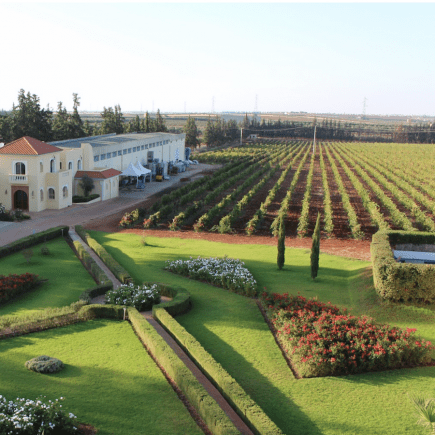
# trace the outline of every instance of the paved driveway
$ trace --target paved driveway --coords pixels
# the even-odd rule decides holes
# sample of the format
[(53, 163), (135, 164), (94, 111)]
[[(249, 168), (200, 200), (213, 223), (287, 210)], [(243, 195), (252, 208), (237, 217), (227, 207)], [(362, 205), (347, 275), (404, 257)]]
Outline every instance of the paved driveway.
[(46, 210), (39, 212), (30, 212), (31, 219), (18, 223), (0, 222), (0, 246), (4, 246), (11, 242), (19, 239), (59, 225), (64, 225), (68, 226), (82, 224), (94, 218), (99, 218), (110, 215), (122, 210), (127, 207), (140, 203), (159, 191), (163, 190), (179, 183), (180, 178), (191, 177), (207, 169), (216, 168), (215, 165), (198, 164), (190, 167), (188, 171), (176, 175), (172, 175), (170, 179), (163, 182), (156, 182), (146, 183), (145, 189), (140, 191), (122, 192), (119, 197), (104, 201), (97, 202), (89, 205), (75, 204), (67, 208), (60, 210)]

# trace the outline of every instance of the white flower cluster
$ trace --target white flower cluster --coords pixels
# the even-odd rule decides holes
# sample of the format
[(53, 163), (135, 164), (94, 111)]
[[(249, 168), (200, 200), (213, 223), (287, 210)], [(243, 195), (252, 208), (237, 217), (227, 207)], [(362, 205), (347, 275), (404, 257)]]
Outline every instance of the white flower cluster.
[(14, 401), (7, 401), (4, 396), (0, 395), (0, 434), (5, 435), (48, 435), (56, 431), (56, 433), (73, 434), (78, 430), (77, 423), (77, 418), (73, 413), (66, 414), (61, 408), (60, 400), (64, 397), (46, 403), (40, 399), (33, 400), (22, 398), (18, 398)]
[(118, 289), (109, 290), (106, 294), (105, 302), (109, 304), (133, 306), (140, 311), (143, 311), (152, 307), (151, 306), (160, 302), (160, 291), (156, 283), (149, 286), (144, 284), (141, 286), (136, 286), (132, 283), (128, 284), (122, 284)]
[(233, 291), (240, 292), (250, 295), (255, 295), (257, 284), (252, 275), (241, 260), (228, 258), (204, 258), (199, 256), (197, 259), (184, 260), (166, 261), (165, 269), (178, 274), (189, 277), (193, 279), (202, 280), (222, 287)]

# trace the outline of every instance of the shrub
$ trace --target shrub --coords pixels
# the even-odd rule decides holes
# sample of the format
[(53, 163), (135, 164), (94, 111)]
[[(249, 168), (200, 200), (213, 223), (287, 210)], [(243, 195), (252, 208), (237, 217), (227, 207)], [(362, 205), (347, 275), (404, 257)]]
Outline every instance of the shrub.
[(63, 363), (61, 360), (44, 355), (37, 357), (30, 360), (25, 363), (25, 367), (30, 370), (39, 373), (55, 373), (61, 371), (64, 367)]
[(46, 256), (50, 255), (50, 252), (47, 246), (44, 244), (41, 248), (40, 252), (41, 252), (42, 255)]
[(315, 299), (308, 300), (300, 296), (262, 293), (262, 301), (277, 331), (277, 336), (284, 350), (289, 356), (302, 377), (308, 377), (351, 374), (419, 365), (430, 362), (431, 352), (435, 347), (429, 342), (415, 337), (413, 329), (402, 330), (396, 327), (391, 328), (387, 325), (375, 324), (370, 318), (352, 316), (340, 311), (336, 306), (319, 302)]
[(157, 284), (153, 284), (149, 285), (145, 284), (141, 286), (135, 286), (132, 282), (128, 285), (121, 285), (119, 288), (110, 290), (106, 293), (106, 303), (110, 304), (119, 305), (134, 306), (139, 311), (145, 311), (151, 309), (152, 305), (160, 303), (160, 292)]
[(9, 276), (0, 275), (0, 304), (8, 300), (33, 289), (38, 285), (38, 275), (28, 273), (20, 275), (14, 274), (7, 275)]
[(29, 248), (24, 250), (23, 249), (22, 254), (23, 256), (27, 262), (28, 263), (30, 263), (31, 259), (33, 255), (33, 250)]
[(78, 430), (77, 416), (62, 409), (60, 402), (63, 398), (48, 402), (41, 397), (36, 399), (35, 401), (18, 397), (15, 401), (9, 400), (0, 395), (0, 414), (2, 417), (0, 420), (0, 433), (11, 435), (48, 435), (61, 434), (65, 435), (76, 434)]
[(395, 262), (392, 250), (391, 245), (400, 244), (435, 244), (435, 234), (419, 232), (414, 234), (409, 232), (401, 231), (385, 231), (374, 234), (372, 238), (372, 242), (370, 246), (373, 266), (373, 277), (376, 290), (382, 298), (394, 301), (410, 301), (435, 303), (435, 267), (432, 265), (404, 263)]
[(74, 195), (72, 198), (72, 202), (75, 203), (82, 203), (89, 202), (100, 197), (100, 195), (98, 194), (93, 194), (88, 196), (84, 196)]
[(251, 273), (244, 267), (244, 263), (237, 259), (225, 258), (205, 258), (199, 257), (195, 260), (191, 256), (189, 260), (166, 261), (165, 269), (178, 274), (194, 279), (204, 281), (222, 287), (231, 291), (249, 296), (255, 296), (257, 293), (257, 284)]

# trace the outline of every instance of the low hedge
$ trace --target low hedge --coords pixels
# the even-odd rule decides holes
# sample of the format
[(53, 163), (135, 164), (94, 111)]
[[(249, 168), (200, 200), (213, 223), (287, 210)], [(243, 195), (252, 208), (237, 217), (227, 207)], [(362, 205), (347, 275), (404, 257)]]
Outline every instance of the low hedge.
[(84, 230), (82, 226), (78, 225), (75, 226), (75, 230), (80, 236), (94, 251), (106, 265), (112, 273), (116, 276), (118, 280), (124, 284), (128, 284), (133, 281), (132, 277), (129, 274), (119, 263), (115, 261), (111, 255), (94, 239)]
[[(185, 288), (181, 287), (173, 287), (160, 283), (156, 283), (159, 287), (162, 296), (172, 297), (171, 301), (161, 303), (153, 306), (153, 315), (155, 318), (155, 308), (163, 308), (172, 316), (174, 316), (185, 313), (191, 308), (191, 301), (189, 292)], [(150, 284), (149, 282), (144, 284)]]
[(128, 311), (129, 319), (136, 333), (152, 354), (163, 368), (167, 374), (177, 385), (199, 414), (213, 434), (218, 435), (235, 435), (240, 433), (217, 403), (211, 398), (205, 389), (173, 351), (163, 340), (159, 334), (135, 308), (129, 306)]
[(106, 318), (123, 319), (124, 315), (124, 308), (114, 305), (88, 305), (83, 301), (79, 301), (68, 306), (60, 308), (49, 308), (43, 311), (23, 317), (9, 316), (0, 316), (0, 339), (12, 337), (59, 327), (85, 321), (95, 318)]
[(431, 265), (406, 263), (399, 263), (395, 261), (391, 245), (402, 244), (435, 244), (435, 234), (422, 232), (414, 233), (402, 231), (385, 231), (374, 234), (372, 238), (371, 248), (371, 254), (373, 266), (373, 277), (376, 290), (381, 297), (393, 301), (410, 301), (435, 303), (435, 267)]
[(162, 306), (157, 306), (153, 308), (153, 315), (162, 325), (176, 340), (190, 356), (204, 373), (233, 407), (239, 415), (251, 429), (255, 434), (264, 435), (283, 435), (283, 433), (258, 405), (249, 396), (242, 388), (208, 352), (201, 346), (199, 342), (180, 325)]
[(89, 271), (94, 278), (98, 283), (102, 285), (109, 286), (113, 289), (113, 285), (110, 280), (104, 272), (98, 265), (95, 261), (78, 240), (74, 241), (73, 240), (73, 244), (78, 255), (78, 256), (86, 266)]
[(100, 195), (98, 194), (93, 194), (91, 195), (86, 197), (84, 196), (80, 196), (76, 195), (72, 197), (72, 202), (75, 203), (80, 203), (89, 202), (95, 199), (100, 197)]
[(85, 301), (85, 302), (89, 304), (93, 298), (106, 294), (106, 292), (113, 289), (113, 285), (110, 281), (110, 284), (102, 284), (91, 288), (86, 290), (79, 296), (79, 300)]
[(0, 247), (0, 258), (10, 255), (14, 253), (33, 246), (46, 241), (59, 237), (68, 235), (69, 227), (67, 226), (60, 226), (37, 233), (33, 235), (24, 237), (7, 245)]

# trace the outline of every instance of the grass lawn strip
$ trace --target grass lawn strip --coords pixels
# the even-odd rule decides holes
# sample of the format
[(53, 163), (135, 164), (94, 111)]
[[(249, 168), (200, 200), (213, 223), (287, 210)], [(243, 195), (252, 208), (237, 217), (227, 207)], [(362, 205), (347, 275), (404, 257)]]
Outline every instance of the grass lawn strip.
[(33, 253), (29, 265), (20, 252), (11, 255), (0, 259), (0, 274), (7, 275), (11, 273), (22, 274), (27, 272), (38, 274), (40, 279), (48, 279), (48, 282), (43, 283), (35, 290), (23, 295), (12, 302), (0, 306), (0, 316), (24, 316), (36, 313), (50, 307), (55, 308), (63, 307), (77, 301), (84, 290), (96, 286), (95, 282), (68, 245), (62, 237), (47, 242), (46, 244), (51, 254), (47, 256), (42, 255), (40, 251), (42, 244), (32, 247)]
[(420, 393), (432, 398), (435, 387), (435, 367), (398, 370), (350, 376), (295, 380), (284, 360), (254, 301), (232, 293), (162, 271), (166, 260), (187, 259), (191, 256), (223, 256), (228, 254), (243, 261), (259, 284), (260, 290), (265, 287), (272, 292), (300, 293), (306, 297), (318, 296), (319, 300), (347, 308), (354, 314), (367, 314), (377, 321), (404, 328), (417, 328), (417, 334), (435, 343), (434, 314), (433, 307), (415, 308), (381, 303), (373, 288), (371, 276), (368, 271), (369, 263), (321, 254), (319, 276), (314, 282), (310, 277), (309, 250), (287, 249), (287, 264), (281, 272), (276, 269), (276, 248), (271, 246), (247, 245), (231, 245), (197, 240), (146, 238), (148, 247), (141, 244), (141, 237), (133, 234), (108, 234), (91, 231), (91, 236), (96, 238), (120, 264), (127, 268), (135, 280), (157, 281), (186, 287), (192, 295), (193, 308), (190, 313), (176, 318), (229, 373), (286, 434), (320, 434), (354, 433), (363, 434), (422, 434), (422, 430), (416, 423), (412, 408), (406, 393)]
[[(158, 434), (167, 435), (201, 434), (202, 433), (160, 371), (147, 353), (127, 322), (119, 322), (108, 320), (93, 320), (84, 323), (0, 341), (1, 360), (0, 381), (2, 388), (2, 394), (8, 398), (24, 397), (34, 399), (41, 393), (51, 400), (60, 397), (65, 397), (64, 408), (78, 416), (78, 420), (100, 429), (99, 435), (119, 434), (126, 435)], [(63, 371), (50, 375), (44, 375), (28, 371), (23, 364), (31, 358), (42, 354), (52, 355), (62, 360), (66, 366)]]

